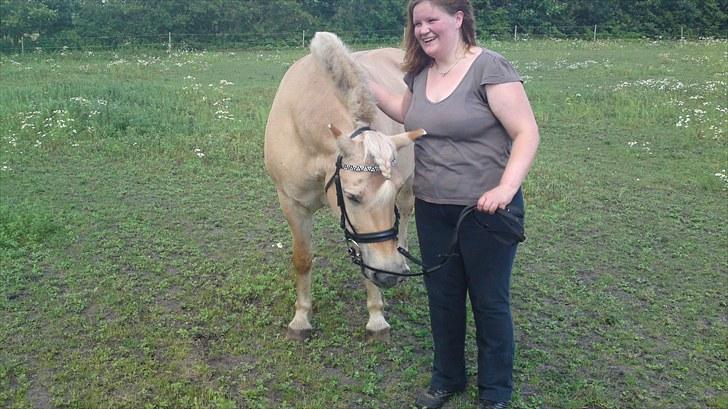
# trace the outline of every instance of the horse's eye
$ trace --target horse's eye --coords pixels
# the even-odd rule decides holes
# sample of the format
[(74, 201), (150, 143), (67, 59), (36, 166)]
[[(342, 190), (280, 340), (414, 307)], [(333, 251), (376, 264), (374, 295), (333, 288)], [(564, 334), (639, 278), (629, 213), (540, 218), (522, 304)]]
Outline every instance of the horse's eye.
[(352, 202), (356, 204), (360, 204), (361, 202), (361, 196), (359, 195), (349, 193), (345, 193), (346, 198)]

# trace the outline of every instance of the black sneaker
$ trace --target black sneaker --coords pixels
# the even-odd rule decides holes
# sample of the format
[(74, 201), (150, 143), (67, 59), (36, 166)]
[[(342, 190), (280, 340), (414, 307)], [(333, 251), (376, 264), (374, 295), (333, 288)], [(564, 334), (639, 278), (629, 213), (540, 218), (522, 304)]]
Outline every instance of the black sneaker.
[(433, 390), (432, 388), (428, 388), (428, 389), (420, 394), (417, 398), (415, 403), (415, 407), (422, 409), (438, 409), (442, 407), (457, 391), (439, 390)]
[(478, 408), (481, 409), (506, 409), (510, 408), (510, 404), (508, 401), (498, 402), (494, 402), (486, 400), (481, 400), (480, 399)]

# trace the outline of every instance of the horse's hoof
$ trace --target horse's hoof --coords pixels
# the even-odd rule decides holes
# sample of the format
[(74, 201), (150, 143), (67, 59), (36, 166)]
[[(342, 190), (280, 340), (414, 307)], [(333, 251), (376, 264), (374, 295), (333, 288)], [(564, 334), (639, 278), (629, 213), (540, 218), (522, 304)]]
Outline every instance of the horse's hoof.
[(288, 327), (286, 337), (290, 340), (302, 342), (310, 338), (312, 333), (312, 329), (304, 329), (298, 330)]
[(390, 334), (390, 329), (389, 327), (376, 331), (366, 329), (366, 342), (376, 342), (389, 343), (391, 339)]

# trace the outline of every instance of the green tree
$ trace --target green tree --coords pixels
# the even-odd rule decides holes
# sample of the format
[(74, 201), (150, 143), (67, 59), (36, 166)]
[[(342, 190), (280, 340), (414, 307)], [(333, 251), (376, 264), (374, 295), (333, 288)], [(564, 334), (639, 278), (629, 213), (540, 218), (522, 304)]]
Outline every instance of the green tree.
[(476, 21), (476, 26), (479, 36), (488, 38), (492, 35), (499, 36), (510, 32), (512, 25), (509, 17), (508, 2), (501, 0), (473, 0), (471, 4), (474, 10)]
[(337, 6), (335, 15), (333, 17), (333, 23), (323, 24), (326, 26), (332, 26), (338, 29), (348, 31), (382, 31), (400, 33), (404, 26), (405, 10), (402, 0), (380, 0), (375, 2), (371, 2), (358, 0), (340, 0), (336, 2)]
[(0, 35), (14, 39), (18, 39), (25, 34), (38, 33), (42, 35), (48, 34), (48, 28), (53, 26), (59, 18), (58, 12), (48, 7), (44, 2), (36, 0), (0, 0)]

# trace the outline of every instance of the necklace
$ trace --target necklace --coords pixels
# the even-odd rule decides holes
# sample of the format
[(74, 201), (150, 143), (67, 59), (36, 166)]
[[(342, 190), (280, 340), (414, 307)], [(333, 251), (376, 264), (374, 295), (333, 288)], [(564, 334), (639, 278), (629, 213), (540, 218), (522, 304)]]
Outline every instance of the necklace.
[(443, 72), (442, 72), (437, 69), (437, 65), (435, 62), (432, 66), (437, 73), (441, 76), (444, 77), (448, 75), (457, 64), (465, 58), (465, 53), (462, 54), (448, 69)]

